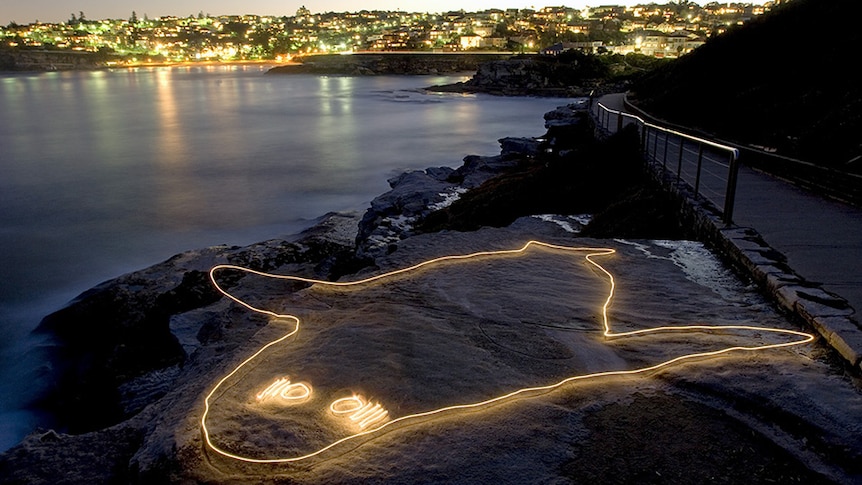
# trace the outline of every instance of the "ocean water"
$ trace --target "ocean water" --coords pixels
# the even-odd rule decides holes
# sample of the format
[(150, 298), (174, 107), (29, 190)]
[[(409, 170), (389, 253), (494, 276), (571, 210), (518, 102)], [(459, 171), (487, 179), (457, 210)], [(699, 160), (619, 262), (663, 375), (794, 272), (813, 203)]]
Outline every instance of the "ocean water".
[(464, 80), (464, 76), (323, 77), (319, 76), (264, 76), (267, 66), (206, 66), (83, 72), (0, 74), (0, 450), (9, 448), (39, 424), (39, 418), (23, 408), (38, 387), (42, 359), (37, 350), (40, 343), (31, 333), (43, 316), (59, 308), (81, 292), (105, 280), (153, 264), (184, 250), (220, 244), (245, 244), (296, 233), (312, 224), (315, 218), (329, 211), (364, 210), (372, 198), (388, 189), (386, 179), (404, 170), (441, 166), (458, 167), (466, 154), (493, 155), (499, 153), (498, 139), (505, 136), (537, 136), (544, 133), (542, 115), (569, 100), (426, 94), (421, 87)]

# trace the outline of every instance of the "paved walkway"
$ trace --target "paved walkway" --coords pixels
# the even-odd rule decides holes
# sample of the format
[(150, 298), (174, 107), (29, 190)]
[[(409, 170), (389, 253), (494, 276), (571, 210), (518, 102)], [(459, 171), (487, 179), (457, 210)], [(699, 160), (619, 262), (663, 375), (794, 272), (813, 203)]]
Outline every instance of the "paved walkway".
[[(862, 315), (862, 209), (821, 197), (782, 180), (745, 166), (745, 160), (741, 159), (733, 221), (735, 225), (754, 229), (769, 246), (785, 256), (789, 267), (808, 282), (819, 283), (823, 289), (845, 299), (856, 312), (849, 317), (858, 324)], [(622, 93), (601, 97), (598, 101), (611, 109), (625, 111)]]
[(820, 283), (823, 288), (846, 299), (857, 312), (857, 322), (862, 308), (862, 210), (851, 206), (820, 197), (781, 180), (742, 165), (739, 176), (734, 221), (739, 226), (754, 228), (770, 246), (783, 254), (794, 271), (809, 281)]

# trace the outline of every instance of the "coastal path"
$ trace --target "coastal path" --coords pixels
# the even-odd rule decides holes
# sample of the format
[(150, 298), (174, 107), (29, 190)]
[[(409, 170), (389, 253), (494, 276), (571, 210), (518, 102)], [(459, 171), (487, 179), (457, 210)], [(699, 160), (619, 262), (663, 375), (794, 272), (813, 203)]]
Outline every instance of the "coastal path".
[[(784, 256), (779, 259), (803, 280), (797, 287), (811, 287), (810, 293), (815, 294), (817, 287), (846, 301), (846, 306), (826, 300), (824, 305), (809, 304), (800, 310), (797, 300), (782, 302), (814, 324), (827, 340), (854, 366), (859, 366), (862, 359), (862, 329), (859, 325), (862, 306), (862, 209), (806, 190), (779, 178), (746, 166), (745, 159), (741, 156), (731, 205), (732, 215), (719, 230), (727, 234), (747, 230), (749, 235), (754, 232), (774, 250)], [(652, 165), (660, 170), (666, 170), (692, 185), (692, 178), (700, 156), (703, 167), (695, 193), (713, 203), (716, 208), (726, 207), (728, 177), (728, 154), (707, 148), (702, 151), (695, 146), (684, 147), (679, 158), (674, 158), (680, 151), (680, 143), (659, 134), (641, 140), (645, 155), (666, 154), (671, 163)], [(601, 96), (592, 108), (595, 116), (599, 104), (611, 110), (630, 113), (623, 93)], [(788, 299), (787, 290), (782, 293), (781, 278), (769, 280), (770, 291), (781, 299)], [(608, 129), (612, 132), (618, 128), (618, 123), (608, 123)], [(816, 306), (819, 311), (817, 315), (805, 315)], [(678, 168), (673, 166), (673, 160), (679, 160)], [(796, 288), (795, 293), (806, 293)]]

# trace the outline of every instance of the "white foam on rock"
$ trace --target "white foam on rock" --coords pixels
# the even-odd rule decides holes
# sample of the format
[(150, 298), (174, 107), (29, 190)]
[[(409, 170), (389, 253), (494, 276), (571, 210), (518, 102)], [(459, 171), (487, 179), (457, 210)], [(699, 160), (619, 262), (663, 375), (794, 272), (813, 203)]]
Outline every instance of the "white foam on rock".
[(569, 233), (578, 234), (591, 221), (592, 216), (588, 214), (564, 216), (565, 215), (547, 214), (542, 214), (538, 215), (534, 215), (531, 217), (547, 222), (557, 224), (564, 230)]
[(455, 186), (444, 192), (439, 193), (439, 196), (443, 197), (442, 201), (429, 205), (429, 209), (433, 211), (439, 210), (451, 206), (456, 201), (460, 199), (461, 195), (467, 192), (469, 189), (459, 186)]

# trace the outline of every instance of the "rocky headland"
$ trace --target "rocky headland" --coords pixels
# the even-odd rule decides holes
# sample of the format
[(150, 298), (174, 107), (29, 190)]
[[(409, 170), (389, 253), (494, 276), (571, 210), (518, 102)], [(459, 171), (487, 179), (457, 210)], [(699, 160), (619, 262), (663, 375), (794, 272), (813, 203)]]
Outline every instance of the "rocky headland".
[(91, 70), (107, 67), (108, 56), (99, 53), (83, 52), (67, 50), (45, 50), (0, 48), (0, 71), (54, 71), (77, 70)]
[(435, 53), (365, 53), (349, 55), (318, 55), (295, 59), (294, 63), (273, 68), (267, 74), (311, 74), (360, 76), (371, 75), (425, 75), (450, 74), (472, 72), (473, 76), (467, 81), (446, 85), (436, 85), (426, 89), (432, 92), (477, 93), (511, 96), (585, 97), (624, 91), (632, 75), (632, 68), (622, 56), (593, 56), (574, 51), (568, 51), (556, 56), (532, 54), (513, 55), (504, 53), (463, 53), (457, 54)]
[[(593, 137), (584, 99), (545, 114), (547, 134), (539, 138), (502, 138), (500, 155), (466, 157), (459, 168), (437, 167), (403, 173), (389, 180), (391, 190), (373, 199), (364, 214), (329, 214), (293, 240), (271, 240), (245, 247), (217, 246), (179, 254), (162, 263), (110, 280), (81, 294), (66, 307), (44, 318), (36, 331), (55, 338), (50, 392), (37, 403), (56, 418), (59, 427), (75, 433), (91, 431), (124, 421), (168, 392), (199, 344), (221, 334), (207, 324), (193, 332), (183, 328), (184, 314), (222, 300), (209, 281), (207, 270), (217, 264), (234, 264), (266, 272), (293, 266), (318, 279), (333, 280), (375, 265), (376, 258), (396, 252), (399, 242), (418, 234), (438, 232), (445, 229), (474, 230), (484, 226), (505, 227), (519, 218), (536, 214), (599, 214), (604, 207), (621, 204), (630, 197), (641, 197), (647, 180), (641, 171), (633, 143), (603, 142), (601, 146), (624, 146), (601, 156), (602, 162), (596, 164), (600, 144)], [(678, 222), (653, 224), (663, 218), (645, 215), (642, 223), (619, 229), (625, 235), (677, 237), (683, 235)], [(653, 214), (673, 212), (669, 201), (649, 209)], [(599, 225), (588, 230), (600, 235)], [(653, 187), (652, 198), (661, 193)]]
[(583, 54), (577, 51), (568, 51), (556, 56), (544, 55), (520, 55), (509, 58), (482, 63), (472, 78), (466, 81), (449, 85), (433, 86), (428, 90), (439, 92), (480, 93), (498, 95), (506, 95), (568, 97), (577, 97), (598, 96), (604, 93), (625, 91), (629, 81), (624, 72), (626, 64), (621, 62), (614, 63), (609, 61), (610, 57), (605, 58)]
[[(363, 214), (329, 214), (292, 240), (272, 240), (244, 247), (219, 246), (186, 252), (154, 266), (105, 282), (45, 319), (38, 329), (54, 339), (51, 391), (37, 404), (57, 416), (54, 430), (40, 429), (0, 456), (0, 481), (7, 483), (325, 483), (368, 481), (391, 483), (457, 483), (576, 480), (699, 482), (719, 475), (730, 481), (832, 483), (831, 477), (859, 476), (859, 420), (862, 398), (831, 370), (827, 352), (819, 348), (783, 354), (767, 365), (755, 357), (711, 361), (649, 379), (626, 379), (609, 386), (575, 387), (586, 392), (553, 392), (525, 406), (519, 400), (491, 410), (390, 432), (308, 465), (244, 464), (213, 454), (204, 443), (201, 427), (204, 397), (224, 374), (264, 344), (285, 332), (284, 323), (248, 311), (216, 292), (208, 277), (209, 268), (221, 263), (324, 280), (352, 280), (444, 255), (521, 246), (529, 238), (584, 246), (613, 245), (623, 259), (612, 264), (629, 282), (655, 280), (651, 285), (629, 284), (614, 309), (623, 323), (666, 318), (668, 305), (657, 293), (673, 299), (673, 313), (704, 319), (719, 318), (708, 309), (720, 307), (722, 320), (751, 318), (788, 325), (726, 270), (717, 270), (720, 292), (693, 277), (711, 257), (701, 243), (651, 243), (688, 237), (674, 204), (641, 168), (635, 134), (623, 132), (608, 140), (596, 140), (583, 100), (545, 114), (546, 135), (538, 138), (503, 138), (500, 155), (467, 157), (459, 168), (437, 167), (405, 173), (390, 180), (391, 190), (377, 197)], [(513, 382), (525, 384), (559, 375), (562, 363), (581, 372), (665, 357), (668, 346), (606, 345), (596, 338), (595, 276), (582, 264), (539, 255), (538, 260), (516, 258), (498, 267), (486, 263), (470, 271), (442, 267), (440, 275), (340, 295), (296, 283), (274, 284), (258, 277), (230, 271), (219, 277), (219, 283), (257, 306), (295, 312), (310, 320), (306, 336), (261, 362), (252, 371), (268, 374), (332, 358), (343, 363), (315, 375), (358, 382), (375, 373), (397, 410), (408, 411), (425, 389), (444, 403), (458, 393), (505, 389)], [(214, 430), (240, 453), (270, 453), (298, 436), (270, 424), (275, 417), (231, 396), (238, 384), (216, 397), (224, 401)], [(559, 286), (569, 268), (584, 274), (570, 286)], [(818, 402), (816, 390), (829, 388), (833, 399)], [(562, 318), (575, 305), (584, 317)], [(704, 258), (692, 267), (684, 263), (694, 253)]]
[(383, 52), (379, 53), (360, 53), (348, 55), (331, 54), (300, 57), (293, 59), (291, 64), (276, 67), (269, 70), (268, 74), (362, 75), (430, 75), (475, 72), (481, 64), (490, 61), (509, 58), (509, 54), (486, 53), (466, 54), (429, 53), (416, 52), (412, 53)]

